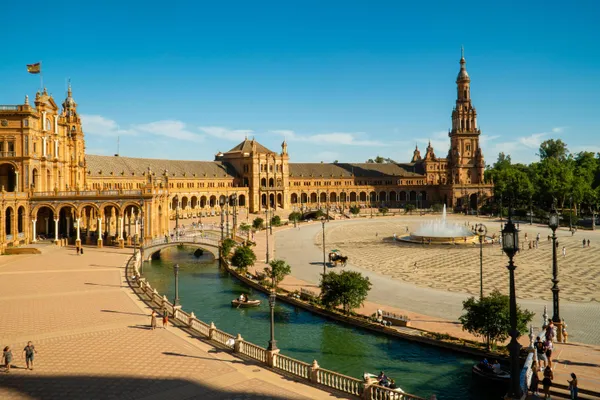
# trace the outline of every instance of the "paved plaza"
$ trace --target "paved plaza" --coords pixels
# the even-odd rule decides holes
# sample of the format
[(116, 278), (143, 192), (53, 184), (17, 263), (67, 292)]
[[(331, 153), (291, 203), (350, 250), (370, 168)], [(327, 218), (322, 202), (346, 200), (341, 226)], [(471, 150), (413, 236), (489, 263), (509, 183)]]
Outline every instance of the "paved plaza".
[[(2, 256), (0, 260), (0, 280), (2, 284), (0, 295), (0, 346), (11, 346), (14, 358), (11, 373), (0, 373), (0, 398), (5, 399), (183, 399), (320, 399), (336, 397), (313, 387), (296, 382), (255, 364), (244, 362), (203, 342), (191, 338), (177, 328), (148, 330), (150, 310), (134, 296), (124, 280), (124, 266), (131, 250), (85, 248), (85, 255), (76, 255), (74, 249), (40, 245), (42, 255)], [(22, 350), (30, 339), (38, 350), (33, 371), (26, 370)]]

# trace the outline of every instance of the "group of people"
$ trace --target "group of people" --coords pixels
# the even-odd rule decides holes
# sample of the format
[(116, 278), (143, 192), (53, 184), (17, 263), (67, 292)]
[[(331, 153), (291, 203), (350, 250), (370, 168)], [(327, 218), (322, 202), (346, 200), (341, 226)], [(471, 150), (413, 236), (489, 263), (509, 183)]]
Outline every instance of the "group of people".
[(483, 371), (496, 374), (500, 374), (502, 371), (501, 366), (498, 360), (494, 360), (494, 364), (490, 364), (486, 357), (480, 364), (480, 367)]
[[(34, 360), (34, 355), (38, 353), (31, 341), (29, 341), (26, 346), (23, 350), (23, 355), (26, 361), (26, 368), (29, 370), (33, 370)], [(3, 351), (2, 359), (4, 366), (4, 372), (9, 373), (11, 368), (13, 357), (12, 350), (10, 346), (6, 346)]]
[(247, 302), (248, 300), (248, 298), (246, 294), (242, 293), (242, 295), (241, 293), (238, 299), (239, 302)]
[[(557, 336), (557, 328), (550, 318), (546, 326), (542, 341), (542, 335), (538, 336), (534, 345), (537, 356), (538, 362), (533, 364), (532, 369), (533, 373), (530, 388), (530, 390), (534, 395), (539, 396), (538, 388), (540, 382), (539, 371), (543, 371), (542, 385), (545, 399), (550, 398), (550, 389), (554, 377), (552, 369), (552, 360), (553, 344), (556, 340)], [(578, 387), (576, 374), (571, 373), (572, 380), (568, 381), (572, 400), (578, 399)]]
[(380, 371), (380, 373), (377, 377), (378, 384), (381, 386), (386, 387), (392, 389), (396, 389), (397, 387), (395, 383), (394, 379), (388, 378), (383, 371)]
[[(168, 326), (168, 319), (169, 319), (168, 315), (168, 311), (165, 309), (163, 310), (162, 321), (162, 326), (165, 330)], [(157, 313), (153, 310), (151, 314), (151, 328), (152, 330), (156, 329), (157, 325)]]

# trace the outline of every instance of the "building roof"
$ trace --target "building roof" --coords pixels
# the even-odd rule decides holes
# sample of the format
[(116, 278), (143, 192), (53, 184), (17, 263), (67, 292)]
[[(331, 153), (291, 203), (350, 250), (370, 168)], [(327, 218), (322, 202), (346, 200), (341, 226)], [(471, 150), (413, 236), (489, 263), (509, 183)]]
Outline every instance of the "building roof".
[(369, 177), (373, 178), (382, 177), (418, 177), (422, 176), (422, 165), (419, 163), (410, 163), (406, 164), (388, 163), (383, 164), (371, 163), (339, 163), (335, 164), (321, 163), (289, 163), (290, 176), (295, 178), (300, 177), (352, 177)]
[(258, 153), (274, 153), (274, 152), (265, 147), (253, 139), (249, 141), (246, 137), (246, 139), (224, 154), (226, 154), (239, 152), (244, 153), (253, 153), (253, 145), (256, 145), (255, 151)]
[(86, 155), (87, 169), (90, 176), (98, 177), (103, 176), (110, 176), (112, 171), (112, 176), (131, 176), (133, 175), (140, 176), (149, 169), (157, 175), (163, 175), (166, 169), (170, 177), (184, 177), (184, 172), (186, 177), (196, 177), (217, 178), (232, 178), (238, 176), (232, 167), (225, 163), (217, 161), (193, 161), (138, 158), (115, 156)]

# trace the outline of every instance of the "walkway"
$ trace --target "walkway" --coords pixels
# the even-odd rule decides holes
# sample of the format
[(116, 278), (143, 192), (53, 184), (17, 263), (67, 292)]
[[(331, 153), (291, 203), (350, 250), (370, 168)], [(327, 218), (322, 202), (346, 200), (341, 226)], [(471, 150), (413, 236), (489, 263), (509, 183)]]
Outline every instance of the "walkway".
[[(14, 357), (10, 374), (0, 374), (0, 399), (95, 399), (100, 398), (165, 399), (331, 399), (335, 396), (276, 374), (261, 366), (247, 364), (227, 353), (219, 351), (207, 344), (190, 338), (177, 328), (148, 330), (149, 311), (131, 292), (124, 281), (124, 265), (130, 254), (129, 250), (85, 248), (85, 255), (76, 255), (73, 249), (41, 245), (42, 255), (20, 256), (1, 256), (0, 261), (0, 278), (2, 288), (0, 295), (0, 346), (11, 345)], [(21, 350), (30, 339), (38, 351), (33, 372), (26, 370)]]

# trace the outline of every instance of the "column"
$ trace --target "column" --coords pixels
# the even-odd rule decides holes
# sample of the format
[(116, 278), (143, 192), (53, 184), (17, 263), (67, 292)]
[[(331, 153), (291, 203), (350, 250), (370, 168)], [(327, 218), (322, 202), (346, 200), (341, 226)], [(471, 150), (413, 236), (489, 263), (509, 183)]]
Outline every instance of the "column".
[(139, 213), (137, 213), (135, 217), (135, 235), (139, 235)]
[(124, 217), (122, 216), (120, 217), (119, 218), (119, 239), (123, 239), (124, 227)]
[(48, 237), (49, 235), (49, 219), (47, 216), (45, 219), (45, 232)]
[(33, 239), (32, 237), (32, 242), (37, 242), (36, 225), (37, 220), (35, 219), (33, 219), (32, 222), (32, 233)]
[(55, 139), (54, 142), (54, 158), (58, 158), (58, 146), (59, 142), (58, 139)]
[(47, 148), (46, 143), (47, 139), (48, 138), (44, 137), (42, 139), (42, 156), (45, 157), (47, 156), (47, 152), (46, 150)]
[(42, 131), (46, 131), (46, 111), (43, 111), (42, 114), (42, 122), (41, 120), (42, 127)]
[(58, 134), (58, 116), (56, 115), (54, 115), (54, 133)]
[(59, 219), (54, 219), (55, 225), (55, 243), (58, 244), (59, 242), (58, 238), (59, 232)]
[(77, 242), (81, 242), (80, 235), (80, 224), (81, 218), (77, 218), (76, 220), (77, 228), (77, 232), (76, 230), (77, 235), (76, 240)]
[(70, 236), (71, 220), (72, 219), (68, 216), (66, 216), (66, 235), (69, 236)]
[(98, 240), (97, 245), (98, 247), (102, 247), (102, 241), (103, 243), (102, 234), (103, 234), (102, 229), (102, 217), (98, 217), (98, 224), (97, 228), (98, 234)]
[(21, 190), (19, 188), (19, 172), (17, 171), (15, 171), (15, 192), (20, 192)]

